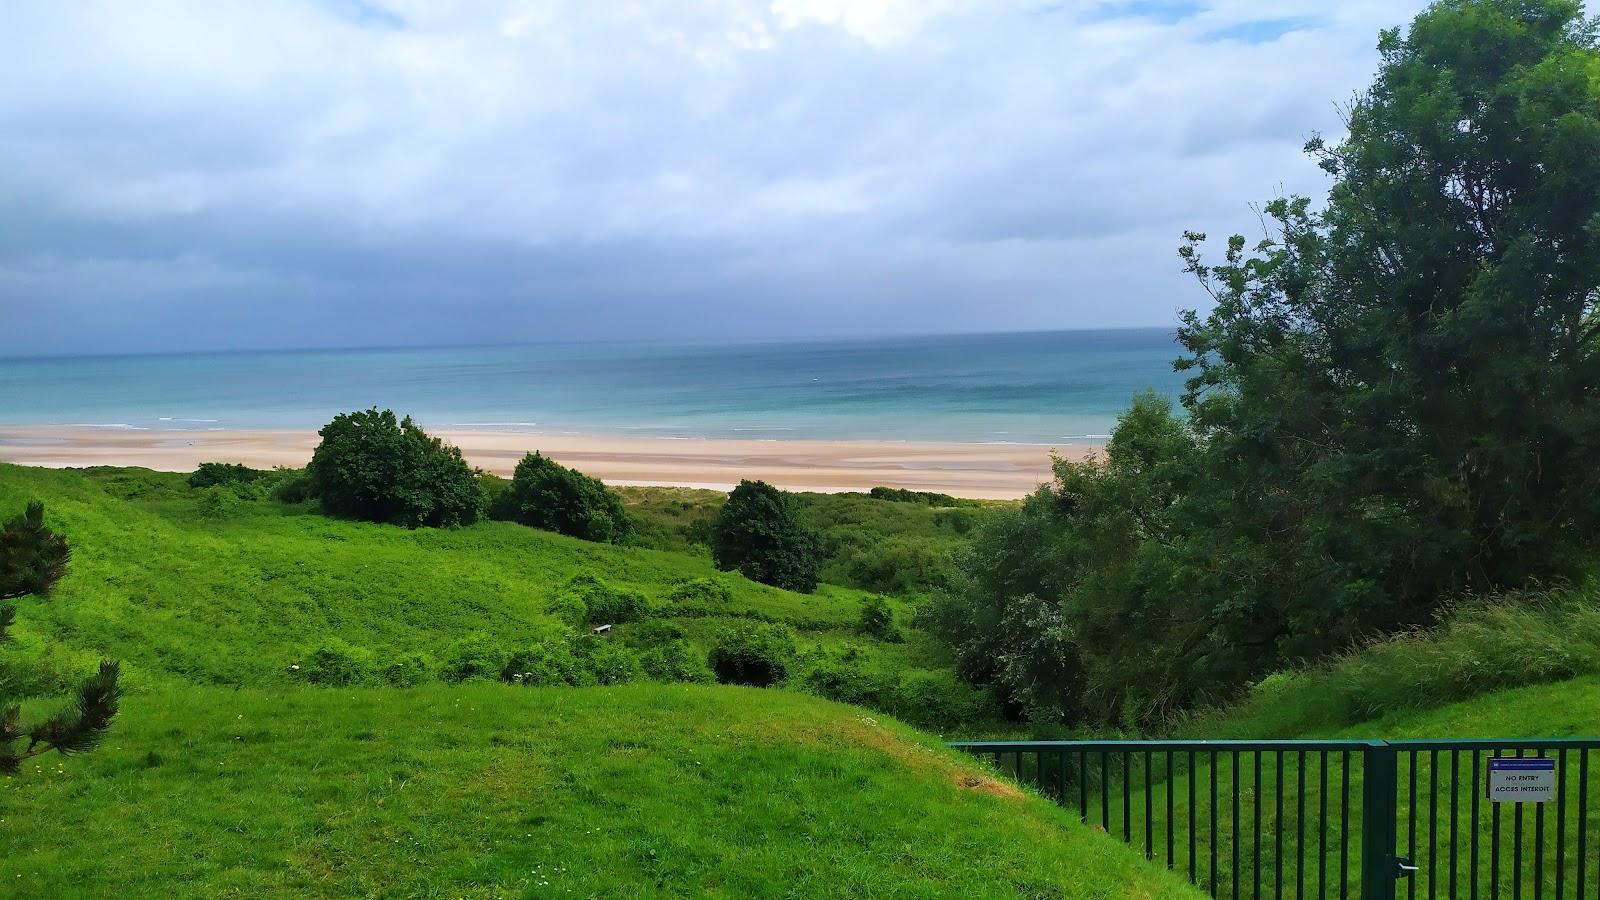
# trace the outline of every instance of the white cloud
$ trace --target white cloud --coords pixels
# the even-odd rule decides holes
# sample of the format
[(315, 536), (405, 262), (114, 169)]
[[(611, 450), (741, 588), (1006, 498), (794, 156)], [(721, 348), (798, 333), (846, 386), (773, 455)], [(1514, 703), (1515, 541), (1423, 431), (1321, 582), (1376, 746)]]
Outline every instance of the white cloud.
[[(139, 271), (136, 304), (173, 310), (210, 292), (208, 315), (237, 323), (241, 343), (279, 344), (305, 335), (264, 312), (259, 298), (291, 286), (349, 314), (329, 313), (327, 341), (397, 295), (413, 291), (420, 340), (461, 325), (449, 305), (466, 301), (570, 334), (613, 333), (617, 320), (645, 335), (717, 327), (742, 334), (781, 333), (799, 302), (819, 331), (1094, 326), (1170, 322), (1174, 308), (1200, 301), (1176, 273), (1172, 250), (1180, 230), (1251, 228), (1248, 204), (1280, 190), (1320, 191), (1323, 177), (1298, 154), (1306, 134), (1338, 126), (1333, 105), (1370, 80), (1377, 29), (1403, 21), (1421, 2), (1208, 0), (1191, 15), (1153, 16), (1100, 0), (616, 0), (161, 0), (72, 4), (19, 0), (0, 8), (0, 190), (11, 220), (0, 227), (0, 302), (9, 314), (0, 356), (69, 332), (60, 318), (80, 314), (91, 332), (89, 272)], [(163, 267), (171, 269), (171, 298), (159, 291)]]

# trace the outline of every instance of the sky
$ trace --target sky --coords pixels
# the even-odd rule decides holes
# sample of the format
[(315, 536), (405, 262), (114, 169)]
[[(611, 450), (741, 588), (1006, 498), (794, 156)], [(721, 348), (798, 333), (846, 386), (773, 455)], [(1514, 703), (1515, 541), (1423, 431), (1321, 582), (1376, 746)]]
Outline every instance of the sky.
[(0, 356), (264, 348), (378, 346), (604, 339), (758, 339), (1169, 325), (1207, 298), (1182, 272), (1175, 250), (1185, 229), (1259, 236), (1253, 205), (1289, 192), (1323, 196), (1327, 179), (1300, 151), (1308, 136), (1340, 134), (1340, 107), (1373, 78), (1379, 29), (1404, 24), (1422, 5), (1408, 0), (421, 0), (11, 0), (0, 6)]

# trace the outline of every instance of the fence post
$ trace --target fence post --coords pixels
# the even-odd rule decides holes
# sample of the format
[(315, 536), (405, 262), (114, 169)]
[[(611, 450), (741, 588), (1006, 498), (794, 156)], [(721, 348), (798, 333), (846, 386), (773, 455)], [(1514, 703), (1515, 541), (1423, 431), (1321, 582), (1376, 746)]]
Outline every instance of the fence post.
[(1384, 741), (1371, 741), (1363, 751), (1363, 768), (1361, 866), (1361, 897), (1365, 900), (1396, 900), (1397, 850), (1397, 754), (1395, 749)]

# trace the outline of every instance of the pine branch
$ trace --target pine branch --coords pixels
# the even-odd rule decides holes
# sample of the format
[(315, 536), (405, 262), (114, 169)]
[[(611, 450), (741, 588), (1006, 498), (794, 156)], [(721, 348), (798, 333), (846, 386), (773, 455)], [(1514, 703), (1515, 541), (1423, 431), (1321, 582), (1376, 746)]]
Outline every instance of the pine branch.
[(118, 661), (101, 661), (98, 673), (85, 680), (78, 690), (73, 709), (58, 713), (29, 732), (30, 742), (24, 758), (55, 750), (65, 755), (90, 751), (101, 741), (118, 711), (122, 690), (118, 682), (120, 667)]

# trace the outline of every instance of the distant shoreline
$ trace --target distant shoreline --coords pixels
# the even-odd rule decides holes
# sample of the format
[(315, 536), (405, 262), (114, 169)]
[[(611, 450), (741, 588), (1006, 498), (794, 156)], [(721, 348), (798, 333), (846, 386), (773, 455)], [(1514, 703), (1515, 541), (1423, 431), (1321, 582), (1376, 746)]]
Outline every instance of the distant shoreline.
[[(536, 450), (612, 484), (696, 487), (726, 490), (744, 478), (763, 479), (785, 489), (825, 492), (862, 491), (880, 485), (984, 499), (1022, 498), (1051, 477), (1051, 454), (1078, 459), (1098, 448), (1093, 444), (976, 443), (916, 441), (632, 437), (443, 429), (431, 432), (460, 448), (470, 464), (506, 476), (525, 452)], [(60, 425), (40, 426), (0, 426), (0, 461), (45, 467), (136, 466), (166, 471), (189, 471), (204, 461), (236, 462), (257, 467), (305, 466), (318, 439), (315, 430), (172, 430)]]

